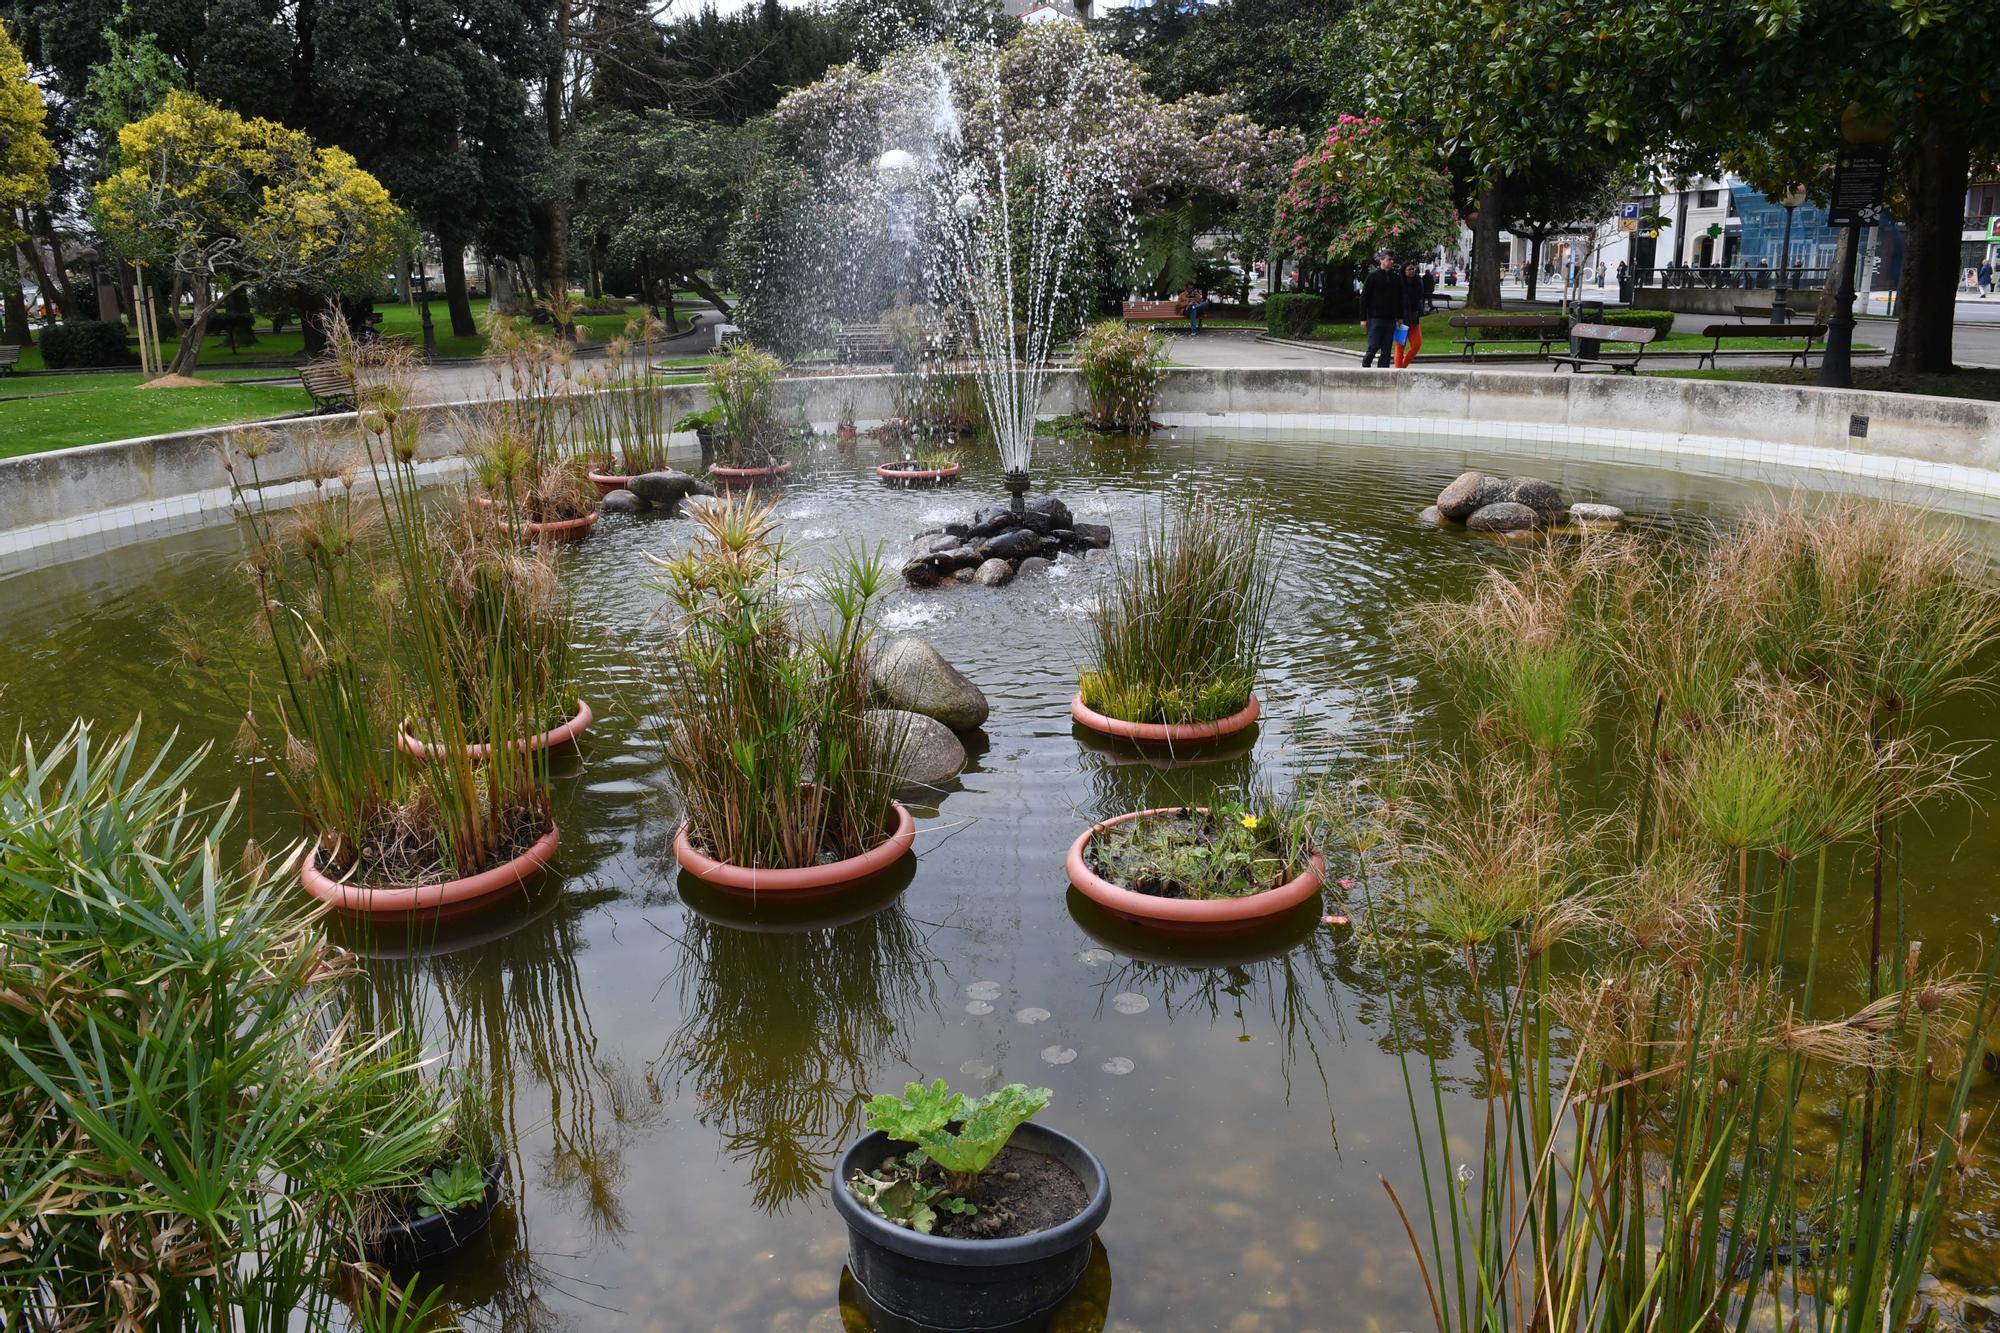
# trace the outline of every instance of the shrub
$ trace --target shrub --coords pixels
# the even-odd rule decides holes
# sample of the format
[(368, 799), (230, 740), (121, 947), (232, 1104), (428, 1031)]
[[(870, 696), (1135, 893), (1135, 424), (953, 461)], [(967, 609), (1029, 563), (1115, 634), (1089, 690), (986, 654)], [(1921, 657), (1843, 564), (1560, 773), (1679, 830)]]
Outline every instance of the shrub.
[(1128, 325), (1119, 320), (1105, 320), (1086, 329), (1076, 343), (1076, 361), (1087, 395), (1086, 417), (1091, 425), (1101, 429), (1143, 434), (1151, 429), (1150, 413), (1167, 358), (1167, 341), (1152, 331)]
[(1095, 665), (1081, 674), (1080, 687), (1086, 706), (1124, 721), (1175, 724), (1207, 723), (1245, 708), (1254, 686), (1274, 580), (1259, 521), (1186, 493), (1170, 520), (1146, 532), (1134, 557), (1121, 562), (1091, 616)]
[(127, 351), (125, 330), (122, 324), (116, 321), (78, 320), (48, 325), (40, 331), (39, 344), (45, 366), (50, 369), (115, 367), (130, 364), (135, 360)]
[(1662, 310), (1608, 310), (1602, 322), (1615, 325), (1653, 329), (1662, 339), (1673, 331), (1675, 312)]
[(1313, 293), (1275, 293), (1266, 298), (1265, 315), (1268, 332), (1275, 336), (1294, 337), (1308, 337), (1321, 319), (1323, 304), (1320, 297)]
[(707, 373), (708, 386), (720, 415), (724, 465), (740, 467), (763, 466), (782, 456), (782, 432), (773, 401), (775, 385), (784, 368), (776, 357), (746, 343), (740, 343), (717, 360)]

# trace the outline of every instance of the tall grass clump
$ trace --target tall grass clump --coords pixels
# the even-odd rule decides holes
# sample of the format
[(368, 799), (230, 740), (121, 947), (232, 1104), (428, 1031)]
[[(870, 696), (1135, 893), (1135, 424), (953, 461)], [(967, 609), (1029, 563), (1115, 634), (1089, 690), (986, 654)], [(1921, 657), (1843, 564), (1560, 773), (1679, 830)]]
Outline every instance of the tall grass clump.
[[(524, 325), (489, 312), (487, 366), (493, 380), (494, 395), (464, 424), (462, 443), (489, 502), (508, 513), (512, 522), (553, 523), (581, 517), (595, 509), (596, 494), (585, 473), (623, 423), (607, 403), (605, 371), (578, 372), (572, 342), (531, 325)], [(572, 297), (544, 303), (557, 329), (568, 327), (575, 311)], [(381, 360), (373, 350), (344, 346), (336, 339), (336, 351), (344, 365)], [(645, 377), (646, 366), (628, 372), (620, 355), (621, 374)]]
[(665, 327), (649, 313), (627, 323), (623, 335), (607, 344), (604, 361), (584, 372), (576, 417), (580, 449), (600, 474), (630, 476), (665, 469), (672, 424), (663, 396), (652, 383), (655, 343)]
[(1086, 392), (1086, 423), (1100, 430), (1137, 434), (1150, 433), (1152, 408), (1168, 358), (1168, 341), (1156, 333), (1118, 320), (1106, 320), (1086, 327), (1075, 344), (1075, 361)]
[(1092, 612), (1090, 646), (1094, 661), (1079, 675), (1084, 704), (1110, 717), (1133, 722), (1188, 724), (1221, 719), (1246, 708), (1254, 689), (1274, 591), (1275, 573), (1260, 520), (1187, 491), (1159, 521), (1148, 526), (1134, 555), (1120, 562)]
[[(1922, 718), (1935, 699), (1990, 684), (2000, 601), (1954, 536), (1905, 511), (1844, 506), (1755, 517), (1707, 542), (1647, 548), (1615, 536), (1548, 550), (1492, 575), (1465, 601), (1418, 609), (1411, 625), (1475, 719), (1446, 753), (1396, 763), (1385, 799), (1362, 800), (1346, 828), (1378, 948), (1408, 965), (1388, 996), (1419, 1155), (1414, 1177), (1385, 1181), (1440, 1333), (1522, 1328), (1582, 1330), (1803, 1328), (1859, 1331), (1917, 1326), (1932, 1247), (1982, 1131), (1967, 1112), (1985, 1031), (2000, 1008), (1991, 940), (1981, 960), (1935, 961), (1901, 926), (1901, 823), (1962, 789), (1958, 754)], [(1873, 884), (1866, 994), (1843, 1005), (1822, 973), (1838, 956), (1828, 910), (1851, 870)], [(1432, 1034), (1463, 1015), (1475, 1071), (1469, 1089)], [(1635, 778), (1609, 803), (1596, 796), (1607, 768)]]
[(719, 414), (718, 426), (721, 436), (721, 463), (734, 467), (761, 467), (774, 464), (782, 458), (785, 430), (776, 408), (775, 388), (784, 366), (775, 356), (742, 342), (717, 359), (707, 373), (707, 385)]
[(230, 846), (233, 808), (196, 806), (185, 789), (201, 754), (177, 760), (142, 748), (136, 728), (105, 744), (80, 724), (47, 750), (23, 743), (0, 776), (0, 1181), (0, 1304), (11, 1328), (34, 1329), (262, 1330), (415, 1327), (427, 1310), (358, 1263), (365, 1216), (378, 1196), (411, 1189), (448, 1135), (449, 1107), (425, 1088), (403, 1039), (362, 1025), (342, 997), (354, 958), (329, 944), (317, 916), (299, 911), (295, 853), (276, 861)]
[(676, 624), (660, 656), (662, 725), (667, 763), (682, 796), (693, 841), (716, 859), (744, 867), (796, 868), (857, 856), (890, 834), (901, 735), (868, 722), (868, 647), (873, 631), (870, 609), (885, 587), (885, 568), (878, 556), (850, 554), (810, 584), (805, 604), (798, 601), (773, 529), (772, 504), (742, 495), (697, 510), (695, 541), (672, 560), (653, 557)]
[[(406, 357), (399, 349), (347, 348), (360, 406), (353, 441), (345, 446), (317, 443), (313, 495), (290, 511), (270, 507), (261, 484), (262, 435), (239, 435), (229, 461), (269, 660), (212, 662), (198, 632), (186, 635), (189, 658), (244, 700), (243, 746), (264, 756), (303, 817), (324, 873), (363, 886), (402, 887), (464, 876), (508, 861), (548, 830), (550, 819), (545, 755), (505, 741), (539, 735), (574, 707), (568, 604), (550, 552), (523, 548), (498, 510), (442, 506), (426, 493), (415, 466), (423, 415), (410, 405)], [(391, 742), (405, 724), (441, 749), (441, 756), (421, 766), (400, 756)], [(365, 469), (377, 498), (360, 500), (354, 484)], [(468, 747), (490, 743), (489, 757), (474, 761)]]

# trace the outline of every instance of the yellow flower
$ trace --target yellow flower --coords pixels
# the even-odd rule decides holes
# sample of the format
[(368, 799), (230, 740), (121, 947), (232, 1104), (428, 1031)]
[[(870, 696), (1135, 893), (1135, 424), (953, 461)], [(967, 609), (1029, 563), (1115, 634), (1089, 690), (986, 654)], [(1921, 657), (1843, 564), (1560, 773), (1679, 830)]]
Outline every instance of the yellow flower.
[(1242, 816), (1240, 821), (1243, 828), (1254, 831), (1259, 826), (1259, 818), (1254, 814), (1247, 813)]

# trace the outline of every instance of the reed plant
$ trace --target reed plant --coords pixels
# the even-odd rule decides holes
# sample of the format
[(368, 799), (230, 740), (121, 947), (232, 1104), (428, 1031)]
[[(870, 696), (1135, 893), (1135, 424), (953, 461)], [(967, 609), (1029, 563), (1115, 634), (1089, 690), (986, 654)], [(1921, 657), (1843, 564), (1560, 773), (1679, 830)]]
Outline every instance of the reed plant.
[(1096, 429), (1133, 434), (1148, 434), (1152, 428), (1151, 413), (1168, 358), (1168, 341), (1155, 332), (1114, 319), (1094, 323), (1083, 330), (1075, 343), (1075, 362), (1086, 393), (1086, 422)]
[(1186, 490), (1142, 535), (1135, 554), (1119, 562), (1091, 615), (1092, 662), (1079, 676), (1084, 703), (1101, 714), (1131, 722), (1184, 724), (1214, 721), (1244, 709), (1253, 693), (1270, 615), (1276, 577), (1260, 519)]
[(707, 373), (707, 384), (718, 413), (724, 466), (741, 467), (767, 467), (782, 458), (785, 432), (775, 404), (775, 388), (784, 368), (777, 358), (744, 342), (719, 357)]
[(784, 568), (782, 545), (774, 533), (773, 504), (750, 495), (730, 497), (696, 511), (696, 538), (685, 552), (671, 559), (653, 557), (675, 624), (660, 658), (662, 731), (667, 765), (677, 782), (694, 842), (717, 859), (744, 867), (796, 868), (860, 855), (890, 834), (901, 736), (869, 721), (868, 649), (873, 630), (869, 612), (887, 584), (880, 555), (849, 552), (802, 590)]
[[(1916, 1327), (1931, 1250), (1980, 1133), (1968, 1111), (1984, 1031), (2000, 1006), (1991, 941), (1977, 965), (1932, 961), (1902, 930), (1899, 837), (1904, 818), (1960, 791), (1959, 757), (1920, 717), (1934, 699), (1990, 684), (2000, 601), (1955, 536), (1894, 508), (1841, 506), (1758, 516), (1707, 544), (1645, 550), (1630, 538), (1593, 537), (1494, 572), (1469, 599), (1415, 612), (1412, 640), (1435, 656), (1475, 719), (1448, 753), (1400, 761), (1343, 826), (1378, 948), (1409, 966), (1388, 997), (1418, 1151), (1417, 1180), (1383, 1181), (1406, 1229), (1437, 1329), (1448, 1331), (1808, 1328), (1850, 1330)], [(1827, 912), (1844, 865), (1878, 876), (1865, 996), (1843, 1007), (1826, 998), (1834, 934)], [(1468, 1108), (1434, 1034), (1467, 1007), (1474, 1067)], [(1595, 777), (1610, 767), (1633, 775), (1618, 800), (1597, 804)], [(1425, 958), (1440, 953), (1457, 964), (1455, 981)], [(1821, 1133), (1800, 1105), (1825, 1110)]]
[[(552, 523), (581, 517), (595, 509), (596, 493), (585, 477), (590, 464), (598, 461), (628, 412), (609, 408), (603, 370), (581, 371), (575, 361), (573, 343), (559, 332), (573, 320), (574, 305), (567, 299), (543, 304), (557, 332), (552, 334), (531, 323), (526, 325), (489, 313), (489, 340), (485, 360), (493, 381), (493, 395), (462, 427), (464, 451), (472, 459), (492, 501), (523, 522)], [(336, 356), (351, 366), (359, 349), (342, 350), (336, 335)], [(620, 374), (644, 377), (647, 366), (629, 372), (621, 356)]]
[(81, 723), (46, 750), (24, 742), (0, 778), (0, 1259), (0, 1305), (11, 1329), (262, 1330), (417, 1327), (430, 1309), (358, 1263), (361, 1215), (378, 1193), (411, 1188), (446, 1136), (449, 1108), (413, 1081), (414, 1053), (400, 1035), (361, 1024), (342, 998), (354, 957), (329, 944), (315, 914), (300, 911), (296, 851), (274, 858), (233, 845), (233, 805), (200, 807), (186, 791), (202, 753), (180, 758), (143, 748), (137, 728), (103, 744)]
[(601, 474), (630, 476), (666, 469), (672, 423), (664, 399), (652, 382), (657, 341), (665, 327), (649, 313), (626, 324), (623, 336), (609, 342), (603, 362), (583, 373), (576, 417), (580, 449)]

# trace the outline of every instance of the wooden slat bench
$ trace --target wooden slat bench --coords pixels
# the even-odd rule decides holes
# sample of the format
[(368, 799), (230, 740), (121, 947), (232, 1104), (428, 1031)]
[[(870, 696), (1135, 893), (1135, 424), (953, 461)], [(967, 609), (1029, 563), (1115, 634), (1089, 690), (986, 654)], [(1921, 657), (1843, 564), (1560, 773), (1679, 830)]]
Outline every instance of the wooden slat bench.
[(354, 405), (354, 390), (352, 384), (338, 363), (333, 361), (317, 361), (303, 364), (298, 371), (299, 379), (312, 401), (316, 410), (324, 412), (351, 409)]
[[(1477, 346), (1481, 341), (1536, 341), (1539, 345), (1537, 354), (1546, 357), (1554, 341), (1561, 336), (1567, 322), (1561, 315), (1455, 315), (1448, 320), (1449, 327), (1465, 332), (1460, 341), (1463, 359), (1474, 360)], [(1490, 331), (1508, 334), (1505, 340), (1479, 336)]]
[(1121, 318), (1126, 322), (1142, 323), (1165, 322), (1177, 322), (1186, 319), (1186, 311), (1177, 298), (1164, 300), (1127, 300), (1122, 303)]
[(841, 326), (837, 336), (836, 353), (840, 362), (887, 363), (893, 361), (897, 342), (894, 330), (886, 323), (856, 323)]
[(1738, 320), (1746, 322), (1752, 320), (1762, 323), (1770, 323), (1771, 309), (1768, 305), (1732, 305), (1732, 311)]
[(1809, 357), (1821, 349), (1815, 348), (1814, 343), (1824, 338), (1828, 328), (1825, 324), (1713, 324), (1702, 328), (1700, 336), (1712, 338), (1712, 346), (1697, 357), (1697, 370), (1704, 365), (1715, 367), (1717, 354), (1726, 340), (1765, 339), (1801, 340), (1802, 345), (1789, 353), (1788, 365), (1810, 366)]
[[(1597, 323), (1574, 324), (1569, 330), (1570, 350), (1568, 354), (1553, 357), (1553, 370), (1559, 373), (1566, 364), (1575, 374), (1591, 367), (1606, 367), (1614, 373), (1636, 374), (1636, 368), (1647, 346), (1659, 336), (1655, 328)], [(1605, 353), (1602, 344), (1612, 342), (1635, 345), (1634, 351)]]
[(22, 348), (17, 345), (0, 345), (0, 371), (11, 376), (19, 360)]

